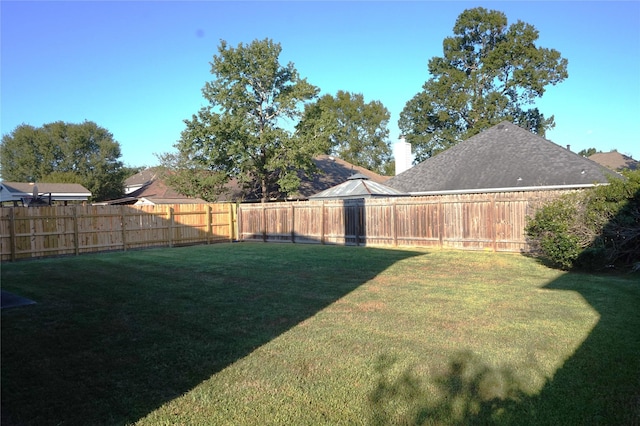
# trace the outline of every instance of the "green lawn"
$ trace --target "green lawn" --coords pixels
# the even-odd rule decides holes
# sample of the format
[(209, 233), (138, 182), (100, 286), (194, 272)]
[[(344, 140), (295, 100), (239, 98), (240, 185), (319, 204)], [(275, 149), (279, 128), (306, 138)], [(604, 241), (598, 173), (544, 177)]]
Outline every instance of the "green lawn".
[(91, 255), (1, 264), (2, 288), (35, 300), (37, 305), (2, 310), (2, 425), (177, 424), (265, 425), (510, 424), (514, 425), (639, 424), (640, 418), (640, 284), (638, 275), (583, 275), (552, 270), (525, 256), (479, 252), (405, 250), (309, 245), (239, 243)]

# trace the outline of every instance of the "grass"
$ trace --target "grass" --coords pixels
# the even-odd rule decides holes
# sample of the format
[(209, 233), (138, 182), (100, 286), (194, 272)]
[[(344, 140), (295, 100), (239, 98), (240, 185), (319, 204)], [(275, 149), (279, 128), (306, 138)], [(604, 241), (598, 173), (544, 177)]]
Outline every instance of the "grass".
[(36, 305), (2, 310), (2, 425), (171, 424), (364, 424), (638, 424), (640, 420), (640, 285), (637, 275), (588, 275), (558, 272), (524, 256), (478, 252), (398, 250), (328, 246), (244, 243), (103, 254), (2, 264), (2, 288), (36, 300)]

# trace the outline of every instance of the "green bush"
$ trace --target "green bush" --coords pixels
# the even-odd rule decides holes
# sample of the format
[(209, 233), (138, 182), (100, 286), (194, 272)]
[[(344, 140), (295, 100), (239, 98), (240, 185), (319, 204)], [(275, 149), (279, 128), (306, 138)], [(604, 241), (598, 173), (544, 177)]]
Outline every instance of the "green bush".
[(579, 268), (584, 269), (600, 269), (611, 264), (625, 268), (640, 264), (640, 171), (628, 171), (623, 173), (626, 179), (611, 179), (609, 185), (603, 185), (587, 191), (563, 196), (546, 204), (529, 221), (525, 231), (543, 255), (554, 265), (563, 269)]
[(527, 234), (541, 252), (554, 266), (564, 269), (571, 269), (583, 249), (579, 240), (572, 231), (575, 226), (574, 220), (578, 215), (578, 206), (581, 202), (582, 194), (569, 194), (547, 203), (536, 214), (534, 218), (530, 218), (526, 230)]

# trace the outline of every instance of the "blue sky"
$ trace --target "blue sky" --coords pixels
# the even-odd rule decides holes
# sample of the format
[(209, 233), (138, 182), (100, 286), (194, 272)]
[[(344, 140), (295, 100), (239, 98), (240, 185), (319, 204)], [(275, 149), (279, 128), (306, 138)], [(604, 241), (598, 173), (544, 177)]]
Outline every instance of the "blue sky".
[(321, 94), (334, 94), (339, 90), (364, 94), (365, 101), (380, 100), (391, 112), (389, 127), (392, 144), (398, 137), (397, 120), (406, 102), (414, 96), (429, 77), (426, 64), (432, 56), (442, 56), (442, 40), (451, 34), (456, 19), (463, 10), (479, 6), (504, 12), (510, 24), (520, 19), (535, 26), (540, 31), (539, 46), (557, 49), (569, 62), (569, 79), (549, 88), (537, 105), (546, 116), (555, 115), (556, 128), (546, 133), (551, 141), (576, 151), (591, 147), (604, 151), (615, 149), (640, 160), (640, 2), (526, 2), (447, 2), (425, 1), (399, 2), (221, 2), (106, 1), (102, 2), (16, 2), (1, 1), (1, 132), (4, 136), (23, 123), (37, 126), (59, 120), (78, 123), (88, 119), (109, 130), (122, 147), (123, 161), (129, 166), (151, 166), (158, 162), (154, 154), (172, 151), (186, 120), (206, 104), (200, 90), (212, 77), (209, 66), (222, 38), (234, 46), (269, 37), (282, 45), (281, 63), (293, 62), (301, 76), (321, 89)]

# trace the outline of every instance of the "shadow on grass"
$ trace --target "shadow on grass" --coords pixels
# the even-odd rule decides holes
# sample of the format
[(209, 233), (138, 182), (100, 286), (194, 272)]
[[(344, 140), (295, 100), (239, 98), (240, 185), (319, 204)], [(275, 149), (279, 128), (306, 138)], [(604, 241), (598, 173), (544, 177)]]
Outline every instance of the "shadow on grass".
[(85, 256), (3, 265), (2, 285), (36, 300), (37, 305), (2, 312), (2, 425), (56, 424), (73, 425), (102, 424), (127, 424), (138, 420), (167, 402), (182, 395), (213, 375), (341, 298), (395, 263), (419, 253), (396, 250), (244, 243)]
[(640, 425), (640, 310), (640, 285), (631, 279), (590, 279), (587, 275), (567, 274), (545, 286), (548, 290), (561, 291), (577, 292), (599, 313), (600, 319), (587, 338), (537, 394), (531, 395), (523, 391), (526, 387), (516, 371), (489, 367), (479, 356), (467, 351), (460, 351), (451, 358), (446, 372), (426, 380), (411, 368), (398, 373), (393, 371), (395, 360), (392, 356), (381, 356), (375, 367), (378, 382), (369, 395), (371, 425), (403, 424), (410, 425), (434, 424), (565, 425), (591, 424), (614, 425)]
[(461, 351), (454, 356), (447, 372), (435, 378), (431, 384), (432, 388), (410, 368), (391, 379), (394, 361), (393, 357), (385, 356), (380, 357), (375, 368), (378, 378), (376, 386), (369, 396), (371, 412), (371, 424), (380, 426), (394, 424), (411, 425), (434, 424), (486, 424), (506, 409), (510, 409), (522, 395), (517, 380), (509, 370), (490, 369), (470, 351)]

